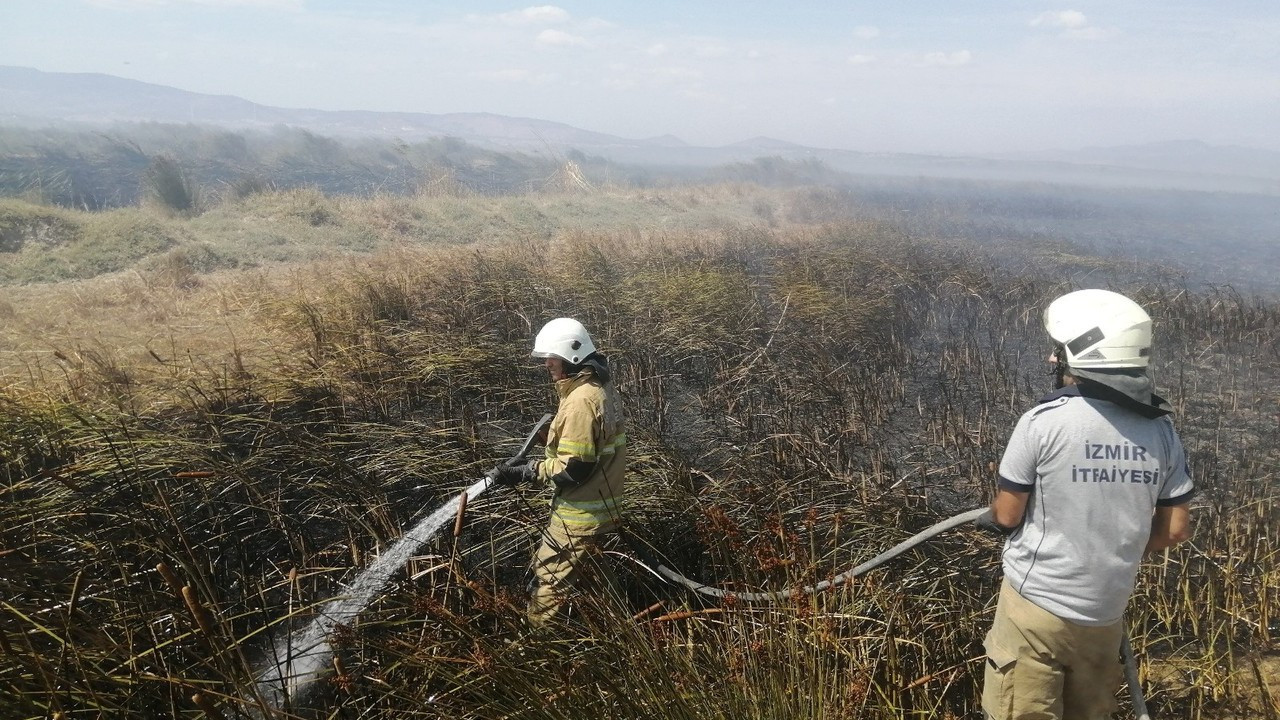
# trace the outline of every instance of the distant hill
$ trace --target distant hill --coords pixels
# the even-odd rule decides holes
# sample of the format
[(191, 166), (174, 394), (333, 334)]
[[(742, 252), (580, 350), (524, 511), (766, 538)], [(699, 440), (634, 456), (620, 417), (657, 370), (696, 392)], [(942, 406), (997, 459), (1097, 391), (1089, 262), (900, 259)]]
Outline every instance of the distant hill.
[(207, 124), (240, 129), (267, 129), (281, 125), (301, 128), (323, 135), (353, 137), (394, 137), (409, 141), (449, 136), (485, 146), (525, 150), (574, 146), (591, 149), (624, 146), (642, 148), (653, 145), (682, 146), (680, 139), (670, 136), (638, 141), (580, 129), (562, 123), (484, 113), (449, 113), (445, 114), (289, 109), (262, 105), (232, 96), (202, 94), (103, 74), (50, 73), (28, 68), (0, 66), (0, 120), (57, 120), (82, 123), (150, 122)]
[(1132, 145), (1105, 147), (1088, 147), (1078, 150), (1045, 151), (1004, 156), (1008, 159), (1065, 162), (1078, 164), (1138, 168), (1153, 170), (1274, 179), (1280, 179), (1280, 152), (1239, 146), (1215, 146), (1196, 140), (1176, 140)]
[(792, 151), (801, 150), (813, 152), (813, 148), (809, 148), (798, 144), (767, 137), (756, 137), (728, 145), (729, 148), (737, 148), (760, 151)]
[(98, 125), (145, 122), (208, 125), (240, 130), (265, 130), (284, 126), (332, 137), (396, 138), (410, 143), (451, 136), (485, 149), (539, 154), (577, 151), (618, 163), (674, 167), (705, 167), (748, 162), (764, 157), (821, 162), (836, 170), (859, 175), (971, 179), (1007, 182), (1034, 182), (1107, 187), (1138, 187), (1280, 195), (1280, 153), (1241, 147), (1220, 147), (1192, 141), (981, 157), (953, 157), (900, 153), (872, 153), (811, 147), (762, 136), (718, 147), (695, 147), (670, 134), (634, 140), (551, 121), (483, 113), (419, 113), (288, 109), (257, 104), (238, 97), (202, 94), (103, 74), (50, 73), (28, 68), (0, 66), (0, 124), (37, 125), (56, 122)]

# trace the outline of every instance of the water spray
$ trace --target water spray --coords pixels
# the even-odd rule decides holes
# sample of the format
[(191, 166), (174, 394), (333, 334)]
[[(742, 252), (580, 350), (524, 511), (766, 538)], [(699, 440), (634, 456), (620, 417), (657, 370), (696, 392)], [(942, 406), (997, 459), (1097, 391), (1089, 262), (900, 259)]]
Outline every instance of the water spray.
[[(319, 678), (328, 672), (334, 652), (329, 637), (337, 625), (351, 623), (383, 590), (395, 573), (400, 570), (414, 553), (453, 518), (456, 533), (461, 523), (461, 512), (467, 502), (479, 496), (491, 487), (493, 479), (487, 476), (475, 482), (459, 495), (445, 503), (408, 531), (351, 582), (345, 593), (327, 602), (305, 630), (280, 637), (275, 643), (269, 658), (255, 675), (259, 693), (274, 708), (281, 708), (286, 702), (298, 703), (304, 699)], [(536, 423), (512, 461), (523, 460), (553, 416), (547, 413)]]

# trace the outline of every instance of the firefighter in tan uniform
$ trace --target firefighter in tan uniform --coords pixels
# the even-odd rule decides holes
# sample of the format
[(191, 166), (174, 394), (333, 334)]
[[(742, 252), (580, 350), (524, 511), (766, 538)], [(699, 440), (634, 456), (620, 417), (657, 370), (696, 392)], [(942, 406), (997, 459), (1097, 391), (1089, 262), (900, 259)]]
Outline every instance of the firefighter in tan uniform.
[(1127, 607), (1142, 557), (1189, 539), (1194, 486), (1168, 404), (1155, 394), (1148, 370), (1152, 340), (1152, 319), (1135, 301), (1112, 291), (1087, 289), (1066, 294), (1050, 304), (1044, 314), (1044, 327), (1056, 346), (1052, 358), (1058, 373), (1057, 390), (1019, 418), (999, 466), (999, 491), (980, 525), (1006, 536), (1003, 558), (1004, 578), (993, 624), (984, 642), (987, 653), (981, 708), (991, 720), (1099, 720), (1112, 717), (1122, 674), (1120, 655)]
[(554, 485), (550, 520), (532, 565), (537, 583), (527, 608), (530, 625), (543, 626), (556, 615), (573, 590), (598, 573), (608, 576), (607, 570), (596, 563), (603, 538), (620, 527), (626, 460), (625, 417), (618, 395), (612, 384), (606, 357), (597, 351), (583, 324), (570, 318), (558, 318), (547, 323), (536, 336), (532, 356), (543, 358), (559, 397), (558, 409), (548, 431), (543, 459), (497, 466), (491, 473), (497, 483), (514, 485), (526, 480), (539, 486)]

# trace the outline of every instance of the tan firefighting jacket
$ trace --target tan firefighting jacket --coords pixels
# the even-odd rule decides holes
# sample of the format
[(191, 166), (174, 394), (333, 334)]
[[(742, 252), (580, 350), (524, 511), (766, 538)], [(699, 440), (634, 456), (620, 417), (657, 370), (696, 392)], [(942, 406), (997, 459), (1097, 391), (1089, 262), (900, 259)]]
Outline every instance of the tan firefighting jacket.
[(571, 535), (593, 535), (608, 532), (616, 528), (621, 520), (626, 461), (625, 417), (618, 394), (611, 383), (599, 381), (594, 368), (588, 367), (575, 375), (555, 382), (560, 405), (550, 426), (545, 447), (545, 457), (538, 465), (537, 477), (540, 484), (553, 484), (552, 477), (564, 470), (571, 459), (597, 463), (584, 483), (574, 488), (557, 487), (552, 503), (552, 522), (560, 522)]

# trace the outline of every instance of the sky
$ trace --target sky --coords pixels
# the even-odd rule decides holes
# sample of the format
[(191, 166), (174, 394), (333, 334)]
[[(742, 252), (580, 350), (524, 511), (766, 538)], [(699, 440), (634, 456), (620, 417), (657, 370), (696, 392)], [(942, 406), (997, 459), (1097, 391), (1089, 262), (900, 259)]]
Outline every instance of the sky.
[(1280, 149), (1280, 3), (1275, 0), (1043, 0), (901, 0), (897, 2), (720, 0), (562, 1), (546, 4), (389, 0), (0, 0), (0, 64), (60, 72), (96, 72), (280, 107), (437, 113), (482, 112), (555, 121), (630, 139), (672, 134), (693, 145), (716, 146), (762, 136), (818, 147), (863, 151), (944, 154), (1008, 153), (1194, 139), (1213, 144)]

